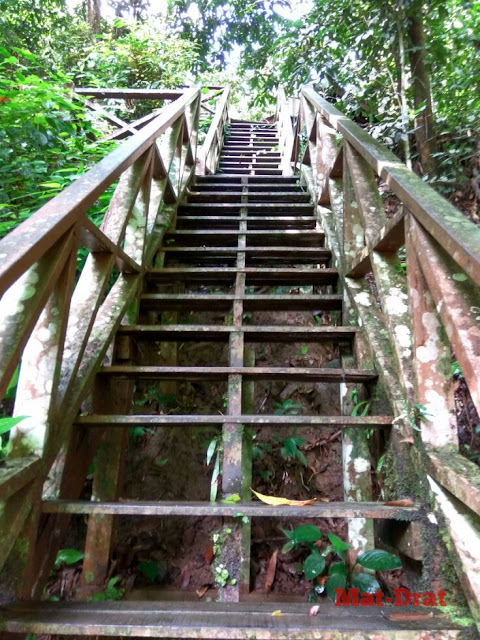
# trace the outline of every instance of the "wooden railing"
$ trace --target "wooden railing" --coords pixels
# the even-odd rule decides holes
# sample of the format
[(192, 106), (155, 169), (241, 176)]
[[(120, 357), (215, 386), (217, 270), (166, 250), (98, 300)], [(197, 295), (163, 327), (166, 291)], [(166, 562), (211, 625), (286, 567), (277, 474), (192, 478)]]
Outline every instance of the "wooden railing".
[[(97, 369), (111, 354), (109, 347), (122, 318), (132, 318), (136, 312), (131, 307), (138, 290), (144, 270), (153, 263), (160, 238), (173, 221), (177, 206), (194, 175), (196, 154), (197, 128), (201, 97), (200, 87), (178, 92), (156, 92), (147, 96), (135, 90), (127, 96), (176, 99), (152, 117), (130, 125), (117, 119), (117, 138), (129, 136), (120, 146), (39, 210), (0, 242), (0, 393), (2, 398), (20, 361), (21, 365), (14, 414), (26, 416), (11, 433), (9, 456), (0, 468), (0, 499), (2, 504), (0, 568), (34, 515), (42, 492), (42, 486), (54, 463), (61, 463), (60, 453), (69, 439), (73, 422), (90, 388)], [(116, 185), (101, 225), (98, 229), (88, 218), (89, 209), (108, 188)], [(100, 97), (99, 90), (83, 90), (89, 95)], [(76, 266), (87, 257), (79, 274)], [(107, 94), (111, 98), (111, 90), (100, 90)]]
[(279, 150), (282, 155), (282, 175), (287, 176), (293, 175), (292, 156), (294, 144), (294, 128), (292, 120), (296, 113), (295, 104), (296, 100), (292, 98), (287, 98), (283, 87), (279, 85), (277, 96), (276, 119), (278, 131), (279, 143)]
[[(364, 328), (369, 350), (365, 357), (373, 359), (396, 417), (391, 439), (389, 464), (396, 468), (397, 498), (412, 492), (412, 478), (422, 482), (417, 470), (426, 470), (440, 524), (444, 524), (458, 573), (476, 619), (480, 620), (480, 568), (477, 563), (480, 537), (475, 514), (480, 513), (480, 468), (459, 453), (451, 359), (458, 361), (476, 409), (480, 412), (480, 229), (413, 173), (388, 150), (309, 87), (302, 90), (293, 157), (317, 205), (318, 215), (340, 272), (351, 318)], [(393, 215), (388, 216), (379, 189), (380, 184), (395, 194), (400, 206)]]
[(196, 171), (198, 175), (207, 175), (215, 172), (217, 167), (224, 140), (224, 131), (229, 119), (228, 112), (231, 86), (227, 85), (223, 89), (223, 91), (215, 106), (214, 117), (204, 142), (198, 154), (197, 165)]

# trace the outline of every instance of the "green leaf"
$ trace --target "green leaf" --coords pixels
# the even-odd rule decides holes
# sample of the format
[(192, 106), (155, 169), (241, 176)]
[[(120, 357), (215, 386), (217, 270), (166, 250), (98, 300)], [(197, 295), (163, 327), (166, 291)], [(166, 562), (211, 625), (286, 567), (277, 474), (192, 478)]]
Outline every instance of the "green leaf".
[(225, 504), (233, 504), (237, 503), (241, 501), (240, 495), (235, 493), (220, 501)]
[(154, 561), (150, 560), (140, 561), (139, 566), (141, 573), (147, 577), (151, 582), (155, 582), (159, 574), (159, 570), (158, 563)]
[(337, 553), (340, 551), (346, 551), (352, 548), (351, 546), (336, 535), (332, 533), (328, 533), (328, 538), (331, 543), (333, 546), (335, 552)]
[(282, 554), (286, 554), (296, 546), (295, 541), (291, 540), (289, 540), (282, 548)]
[(209, 465), (214, 454), (217, 444), (217, 439), (215, 438), (213, 439), (212, 439), (208, 447), (206, 455), (206, 464)]
[(369, 593), (374, 594), (380, 589), (380, 585), (374, 576), (366, 573), (360, 572), (354, 576), (352, 582), (352, 586), (359, 589), (360, 593)]
[[(335, 589), (345, 589), (347, 580), (345, 575), (340, 574), (342, 573), (334, 573), (330, 575), (330, 576), (325, 585), (326, 591), (331, 600), (335, 603), (336, 597)], [(337, 564), (343, 564), (342, 562)]]
[(304, 568), (305, 578), (308, 580), (312, 580), (318, 576), (324, 571), (325, 567), (325, 558), (317, 551), (313, 551), (306, 559), (304, 563)]
[(302, 525), (293, 530), (291, 537), (292, 540), (297, 543), (312, 543), (318, 541), (322, 536), (322, 532), (316, 527), (312, 525)]
[(302, 451), (298, 450), (297, 449), (296, 455), (297, 459), (301, 462), (303, 466), (307, 467), (308, 465), (306, 458)]
[[(6, 390), (4, 398), (7, 399), (12, 399), (15, 397), (16, 393), (16, 388), (18, 383), (19, 371), (19, 367), (17, 364), (17, 366), (11, 380), (10, 381)], [(1, 204), (0, 207), (1, 209)]]
[(16, 417), (10, 417), (0, 418), (0, 435), (6, 433), (12, 429), (17, 424), (29, 416), (18, 416)]
[(72, 565), (78, 562), (84, 558), (84, 553), (81, 552), (75, 549), (61, 549), (58, 553), (55, 562), (55, 567), (59, 566), (63, 563), (67, 565)]
[(403, 567), (400, 558), (386, 551), (377, 549), (374, 549), (363, 553), (357, 559), (358, 564), (368, 569), (376, 571), (383, 571), (396, 569)]
[(346, 566), (344, 562), (339, 562), (332, 564), (329, 569), (329, 573), (330, 575), (339, 574), (346, 576), (347, 575)]

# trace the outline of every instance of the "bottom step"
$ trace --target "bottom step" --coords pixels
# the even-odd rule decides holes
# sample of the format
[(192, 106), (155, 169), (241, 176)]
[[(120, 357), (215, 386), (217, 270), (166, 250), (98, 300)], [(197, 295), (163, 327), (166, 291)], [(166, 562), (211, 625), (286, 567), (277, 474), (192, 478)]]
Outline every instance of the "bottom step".
[(122, 602), (88, 602), (84, 603), (34, 602), (19, 603), (3, 609), (0, 615), (0, 625), (6, 631), (16, 633), (174, 638), (205, 638), (219, 640), (315, 640), (344, 640), (373, 638), (380, 640), (453, 640), (461, 637), (465, 630), (451, 623), (445, 615), (433, 609), (413, 608), (408, 611), (412, 614), (423, 614), (424, 619), (413, 621), (397, 621), (388, 619), (392, 614), (407, 613), (407, 607), (377, 606), (372, 607), (346, 606), (337, 607), (326, 601), (321, 602), (317, 616), (309, 616), (310, 603), (189, 603), (120, 601)]

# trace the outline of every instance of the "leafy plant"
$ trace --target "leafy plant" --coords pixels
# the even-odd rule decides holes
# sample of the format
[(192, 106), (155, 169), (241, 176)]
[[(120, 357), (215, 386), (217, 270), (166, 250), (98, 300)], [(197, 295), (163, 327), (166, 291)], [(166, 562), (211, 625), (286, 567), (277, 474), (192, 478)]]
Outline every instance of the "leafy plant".
[[(292, 530), (283, 530), (288, 540), (282, 549), (282, 553), (287, 553), (293, 549), (304, 546), (308, 549), (309, 554), (304, 561), (303, 568), (305, 579), (313, 581), (323, 574), (326, 568), (326, 558), (333, 553), (333, 561), (328, 568), (328, 577), (324, 584), (328, 595), (334, 602), (336, 598), (336, 589), (358, 588), (361, 593), (375, 593), (380, 589), (380, 585), (374, 575), (356, 570), (357, 565), (371, 571), (385, 571), (401, 568), (401, 560), (396, 556), (383, 550), (375, 549), (364, 552), (358, 555), (355, 565), (349, 569), (346, 562), (346, 552), (353, 547), (332, 533), (327, 533), (329, 543), (322, 552), (317, 546), (323, 536), (322, 532), (316, 527), (312, 525), (302, 525)], [(318, 593), (323, 591), (323, 586), (316, 585), (313, 590)]]
[(105, 590), (94, 595), (89, 598), (90, 601), (112, 601), (121, 599), (125, 593), (125, 589), (121, 588), (117, 586), (120, 580), (120, 576), (114, 576), (108, 580)]
[(274, 436), (274, 438), (280, 445), (280, 453), (283, 459), (286, 460), (292, 459), (293, 460), (299, 460), (303, 466), (307, 466), (307, 462), (304, 453), (298, 448), (306, 444), (306, 441), (302, 438), (294, 436), (289, 437), (283, 440), (279, 436)]
[(84, 553), (75, 549), (60, 549), (55, 560), (55, 567), (57, 568), (61, 566), (62, 564), (71, 565), (75, 564), (84, 558)]
[(296, 404), (289, 398), (281, 402), (275, 402), (275, 406), (274, 415), (297, 415), (303, 410), (303, 406), (300, 404)]
[(29, 416), (17, 416), (15, 417), (6, 417), (0, 418), (0, 460), (5, 459), (8, 453), (8, 446), (7, 448), (9, 434), (10, 430), (19, 423)]
[(210, 486), (210, 501), (215, 503), (218, 492), (218, 483), (221, 470), (221, 457), (223, 450), (223, 443), (222, 436), (219, 435), (212, 438), (209, 443), (206, 454), (206, 461), (207, 467), (215, 457), (214, 462), (212, 476)]

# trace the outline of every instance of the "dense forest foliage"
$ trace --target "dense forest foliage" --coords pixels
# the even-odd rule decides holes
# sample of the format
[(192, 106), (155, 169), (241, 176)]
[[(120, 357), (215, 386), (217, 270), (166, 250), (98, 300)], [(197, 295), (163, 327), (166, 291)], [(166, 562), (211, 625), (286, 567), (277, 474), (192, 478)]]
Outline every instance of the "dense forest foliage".
[(65, 0), (0, 0), (0, 237), (105, 154), (112, 144), (94, 142), (102, 137), (90, 113), (72, 95), (71, 86), (160, 87), (170, 88), (198, 82), (202, 84), (232, 82), (243, 100), (248, 93), (252, 118), (272, 111), (276, 86), (281, 82), (292, 96), (301, 84), (313, 83), (317, 89), (389, 146), (427, 180), (478, 220), (480, 125), (480, 5), (464, 0), (307, 0), (303, 3), (265, 0), (169, 0), (163, 5), (143, 0)]

